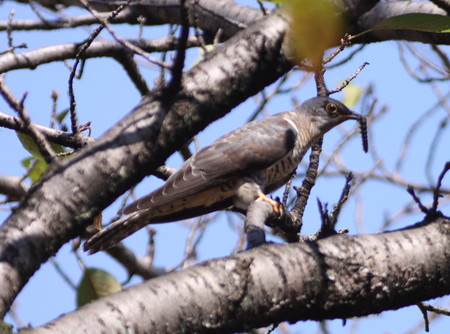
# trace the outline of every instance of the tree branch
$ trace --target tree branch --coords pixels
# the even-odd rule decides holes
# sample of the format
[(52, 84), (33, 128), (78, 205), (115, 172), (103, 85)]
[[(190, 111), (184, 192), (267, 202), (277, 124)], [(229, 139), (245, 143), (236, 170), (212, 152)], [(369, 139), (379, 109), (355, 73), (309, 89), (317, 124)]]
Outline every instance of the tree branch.
[[(263, 17), (263, 14), (257, 9), (238, 4), (231, 0), (217, 0), (213, 1), (205, 0), (199, 0), (194, 3), (189, 3), (189, 13), (196, 13), (198, 28), (206, 32), (212, 36), (216, 34), (219, 29), (222, 31), (221, 38), (221, 42), (236, 34), (237, 31), (244, 29)], [(180, 13), (180, 0), (141, 0), (135, 3), (116, 19), (111, 23), (122, 23), (139, 24), (139, 17), (145, 18), (145, 25), (177, 24), (181, 24), (182, 20)], [(62, 19), (48, 22), (51, 24), (43, 22), (20, 20), (21, 21), (12, 20), (11, 27), (18, 29), (54, 29), (53, 25), (58, 28), (65, 25), (77, 24), (77, 26), (95, 24), (97, 20), (83, 16), (76, 19), (74, 23)], [(116, 2), (97, 2), (93, 1), (91, 4), (93, 8), (99, 11), (112, 11), (117, 7)], [(67, 6), (77, 6), (82, 7), (81, 1), (67, 0), (52, 1), (52, 5), (59, 4)], [(6, 30), (8, 26), (8, 22), (0, 22), (0, 30)], [(28, 0), (21, 1), (28, 3)]]
[(29, 185), (22, 183), (22, 178), (13, 176), (9, 176), (0, 174), (0, 194), (6, 195), (8, 201), (17, 201), (21, 199), (25, 195), (29, 188)]
[[(71, 133), (60, 130), (50, 128), (34, 123), (30, 123), (50, 141), (67, 147), (76, 148), (74, 149), (81, 148), (94, 141), (94, 138), (86, 136), (80, 133), (75, 135)], [(24, 125), (20, 118), (13, 116), (0, 112), (0, 126), (18, 131), (23, 133), (28, 134), (28, 130)]]
[(66, 242), (80, 234), (96, 215), (127, 189), (138, 182), (164, 162), (166, 158), (199, 131), (240, 103), (274, 81), (293, 66), (284, 57), (282, 46), (287, 24), (285, 17), (277, 11), (211, 51), (204, 60), (184, 74), (181, 92), (176, 96), (166, 96), (163, 89), (146, 98), (127, 116), (108, 132), (92, 144), (79, 151), (72, 157), (59, 161), (60, 166), (51, 166), (40, 182), (31, 189), (16, 211), (0, 228), (0, 314), (4, 316), (14, 298), (35, 271)]
[(75, 329), (80, 332), (113, 332), (121, 328), (132, 328), (137, 332), (163, 333), (180, 331), (218, 333), (239, 332), (284, 321), (339, 319), (379, 313), (384, 310), (395, 309), (450, 293), (450, 282), (449, 251), (450, 239), (450, 220), (445, 218), (425, 219), (413, 227), (383, 234), (354, 236), (336, 235), (313, 242), (302, 242), (285, 245), (269, 244), (225, 258), (210, 261), (179, 272), (156, 278), (96, 301), (36, 329), (30, 333), (72, 333)]

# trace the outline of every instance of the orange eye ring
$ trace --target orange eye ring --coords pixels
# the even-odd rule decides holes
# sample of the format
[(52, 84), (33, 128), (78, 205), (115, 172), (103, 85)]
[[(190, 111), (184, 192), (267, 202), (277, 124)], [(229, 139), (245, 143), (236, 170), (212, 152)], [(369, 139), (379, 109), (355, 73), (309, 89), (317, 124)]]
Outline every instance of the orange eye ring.
[(326, 106), (326, 110), (328, 114), (333, 115), (337, 113), (338, 112), (338, 108), (336, 104), (334, 103), (328, 103)]

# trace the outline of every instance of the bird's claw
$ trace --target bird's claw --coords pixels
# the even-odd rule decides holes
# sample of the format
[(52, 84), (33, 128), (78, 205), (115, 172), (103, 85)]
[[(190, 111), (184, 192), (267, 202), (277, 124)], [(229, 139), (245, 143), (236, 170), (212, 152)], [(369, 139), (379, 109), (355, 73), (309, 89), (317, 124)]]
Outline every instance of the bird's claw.
[(271, 198), (262, 193), (261, 192), (256, 200), (257, 201), (263, 201), (268, 202), (272, 206), (274, 214), (278, 217), (281, 217), (283, 213), (283, 208), (282, 204), (278, 201)]

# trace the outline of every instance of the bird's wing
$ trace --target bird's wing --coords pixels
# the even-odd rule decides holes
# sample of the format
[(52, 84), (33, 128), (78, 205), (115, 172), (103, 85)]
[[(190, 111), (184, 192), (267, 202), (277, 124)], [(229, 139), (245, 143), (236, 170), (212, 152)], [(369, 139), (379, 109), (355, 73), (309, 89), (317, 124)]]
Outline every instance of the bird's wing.
[(148, 195), (132, 203), (124, 209), (123, 213), (127, 214), (145, 208), (149, 208), (172, 202), (191, 195), (205, 191), (212, 187), (220, 185), (231, 178), (249, 174), (253, 171), (261, 170), (270, 166), (290, 152), (294, 146), (298, 134), (297, 127), (282, 113), (275, 116), (268, 117), (262, 120), (249, 123), (219, 139), (211, 145), (204, 148), (185, 162), (180, 169), (169, 178), (164, 185)]

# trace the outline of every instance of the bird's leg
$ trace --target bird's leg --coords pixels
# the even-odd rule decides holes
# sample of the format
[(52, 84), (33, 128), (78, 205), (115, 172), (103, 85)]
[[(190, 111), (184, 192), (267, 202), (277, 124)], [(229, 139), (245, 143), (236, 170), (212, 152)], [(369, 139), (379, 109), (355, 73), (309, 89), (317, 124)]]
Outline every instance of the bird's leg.
[(277, 217), (280, 217), (282, 215), (283, 211), (283, 207), (281, 203), (279, 201), (275, 200), (272, 199), (268, 197), (263, 193), (261, 192), (258, 197), (255, 201), (263, 201), (267, 202), (272, 205), (273, 211)]
[(274, 214), (279, 217), (283, 214), (283, 207), (281, 203), (268, 197), (261, 192), (259, 192), (258, 197), (251, 203), (247, 209), (246, 219), (244, 229), (247, 239), (247, 243), (246, 250), (250, 249), (260, 245), (266, 243), (264, 228), (266, 221)]

